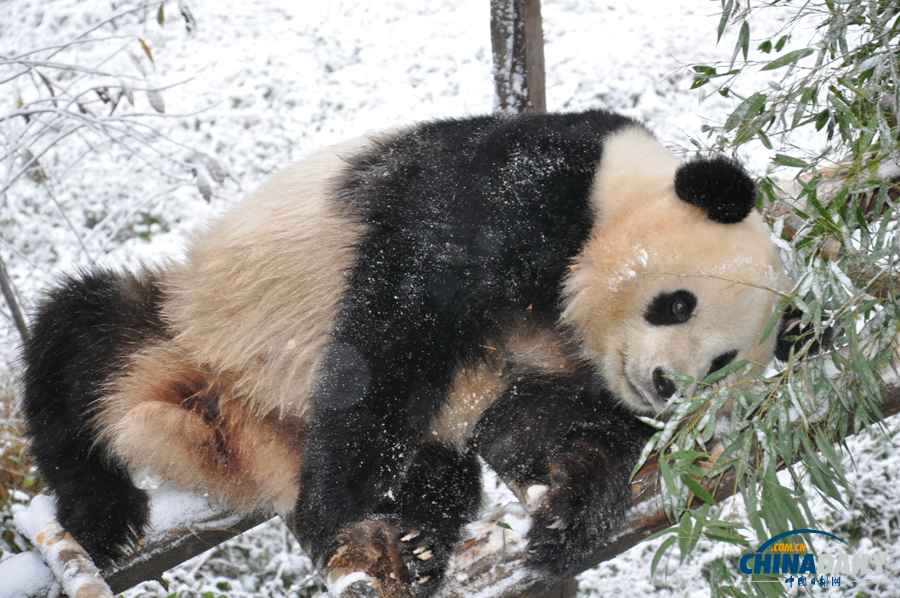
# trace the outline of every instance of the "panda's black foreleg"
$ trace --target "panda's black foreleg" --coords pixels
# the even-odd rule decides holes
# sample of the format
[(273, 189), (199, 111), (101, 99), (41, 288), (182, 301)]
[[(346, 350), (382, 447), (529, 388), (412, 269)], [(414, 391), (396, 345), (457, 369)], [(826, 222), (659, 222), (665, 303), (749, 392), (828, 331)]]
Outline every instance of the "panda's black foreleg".
[(318, 409), (313, 414), (300, 475), (300, 493), (295, 513), (295, 534), (331, 584), (341, 585), (341, 580), (363, 573), (377, 589), (376, 595), (395, 597), (414, 595), (427, 597), (439, 587), (452, 548), (458, 540), (462, 525), (476, 514), (481, 502), (480, 467), (474, 452), (463, 453), (454, 448), (413, 438), (402, 415), (384, 410), (377, 414), (361, 407), (348, 409)]
[(58, 519), (101, 567), (126, 554), (142, 535), (150, 518), (147, 494), (135, 486), (122, 462), (100, 445), (94, 415), (101, 409), (105, 386), (128, 353), (148, 338), (165, 334), (159, 312), (161, 293), (154, 278), (98, 270), (77, 278), (68, 278), (43, 301), (34, 315), (30, 338), (23, 347), (24, 367), (22, 405), (31, 452), (46, 485), (55, 495)]
[(397, 512), (407, 525), (422, 526), (405, 533), (400, 549), (417, 585), (430, 585), (436, 588), (440, 584), (452, 550), (459, 539), (461, 527), (477, 515), (482, 503), (481, 470), (475, 452), (461, 453), (452, 447), (437, 443), (426, 443), (421, 448), (404, 476), (397, 502)]
[(589, 376), (558, 376), (536, 375), (522, 378), (488, 409), (476, 428), (475, 439), (478, 451), (492, 468), (531, 503), (533, 524), (528, 534), (529, 566), (540, 574), (550, 587), (578, 572), (578, 567), (610, 537), (631, 503), (630, 473), (643, 446), (654, 430), (637, 419), (603, 390), (592, 383)]

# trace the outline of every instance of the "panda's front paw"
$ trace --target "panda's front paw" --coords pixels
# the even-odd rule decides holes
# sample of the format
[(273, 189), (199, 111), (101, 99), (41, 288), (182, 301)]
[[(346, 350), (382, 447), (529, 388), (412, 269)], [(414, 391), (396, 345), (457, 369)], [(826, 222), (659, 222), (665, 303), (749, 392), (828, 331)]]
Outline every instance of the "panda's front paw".
[(364, 598), (368, 591), (364, 585), (374, 588), (376, 597), (385, 598), (423, 598), (434, 594), (442, 578), (450, 554), (437, 539), (436, 535), (405, 526), (392, 516), (352, 524), (344, 529), (338, 537), (338, 548), (327, 564), (328, 588), (336, 598)]
[(546, 504), (532, 514), (532, 526), (527, 535), (528, 566), (546, 579), (561, 581), (571, 575), (574, 571), (608, 536), (592, 524), (586, 513), (572, 513), (568, 508), (554, 509), (552, 504)]
[(552, 486), (545, 492), (541, 487), (541, 496), (536, 502), (537, 508), (531, 511), (532, 525), (527, 535), (529, 567), (548, 580), (560, 582), (572, 575), (585, 560), (607, 542), (624, 515), (630, 494), (627, 483), (616, 483), (615, 478), (596, 466), (587, 466), (583, 456), (559, 462), (552, 472)]
[(435, 590), (442, 576), (449, 558), (448, 551), (442, 548), (440, 543), (429, 535), (418, 530), (411, 530), (400, 538), (397, 546), (399, 551), (412, 579), (412, 583), (417, 595), (429, 595)]

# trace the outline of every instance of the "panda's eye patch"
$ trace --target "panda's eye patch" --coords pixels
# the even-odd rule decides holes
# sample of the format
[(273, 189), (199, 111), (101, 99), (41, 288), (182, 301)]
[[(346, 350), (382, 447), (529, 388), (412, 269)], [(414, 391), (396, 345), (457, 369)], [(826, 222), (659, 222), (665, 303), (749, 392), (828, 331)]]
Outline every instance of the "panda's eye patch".
[(663, 293), (655, 297), (648, 307), (644, 315), (646, 321), (650, 324), (656, 326), (666, 326), (682, 324), (690, 319), (697, 304), (697, 297), (688, 290), (678, 290), (673, 292)]
[(706, 376), (708, 376), (729, 364), (734, 360), (737, 355), (737, 350), (733, 350), (719, 356), (713, 360), (709, 371)]

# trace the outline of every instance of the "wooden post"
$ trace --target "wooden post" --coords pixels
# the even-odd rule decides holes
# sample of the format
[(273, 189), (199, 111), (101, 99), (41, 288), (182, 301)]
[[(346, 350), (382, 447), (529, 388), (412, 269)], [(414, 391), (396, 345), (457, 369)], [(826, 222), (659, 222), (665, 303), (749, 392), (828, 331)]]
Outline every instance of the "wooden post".
[(538, 113), (546, 111), (545, 79), (542, 26), (540, 0), (491, 0), (491, 30), (495, 88), (494, 111), (512, 113)]

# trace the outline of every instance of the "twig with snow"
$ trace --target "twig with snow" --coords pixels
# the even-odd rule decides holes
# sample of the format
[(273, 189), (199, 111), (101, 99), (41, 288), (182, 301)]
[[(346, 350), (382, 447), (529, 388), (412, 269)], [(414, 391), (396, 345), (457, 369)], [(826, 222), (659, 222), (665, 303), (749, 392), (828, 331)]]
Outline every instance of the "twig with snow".
[[(41, 495), (34, 498), (29, 509), (16, 514), (15, 519), (17, 527), (36, 547), (60, 584), (63, 593), (70, 598), (114, 598), (114, 595), (96, 567), (82, 547), (56, 521), (54, 504), (49, 496)], [(23, 596), (31, 594), (23, 592)]]

